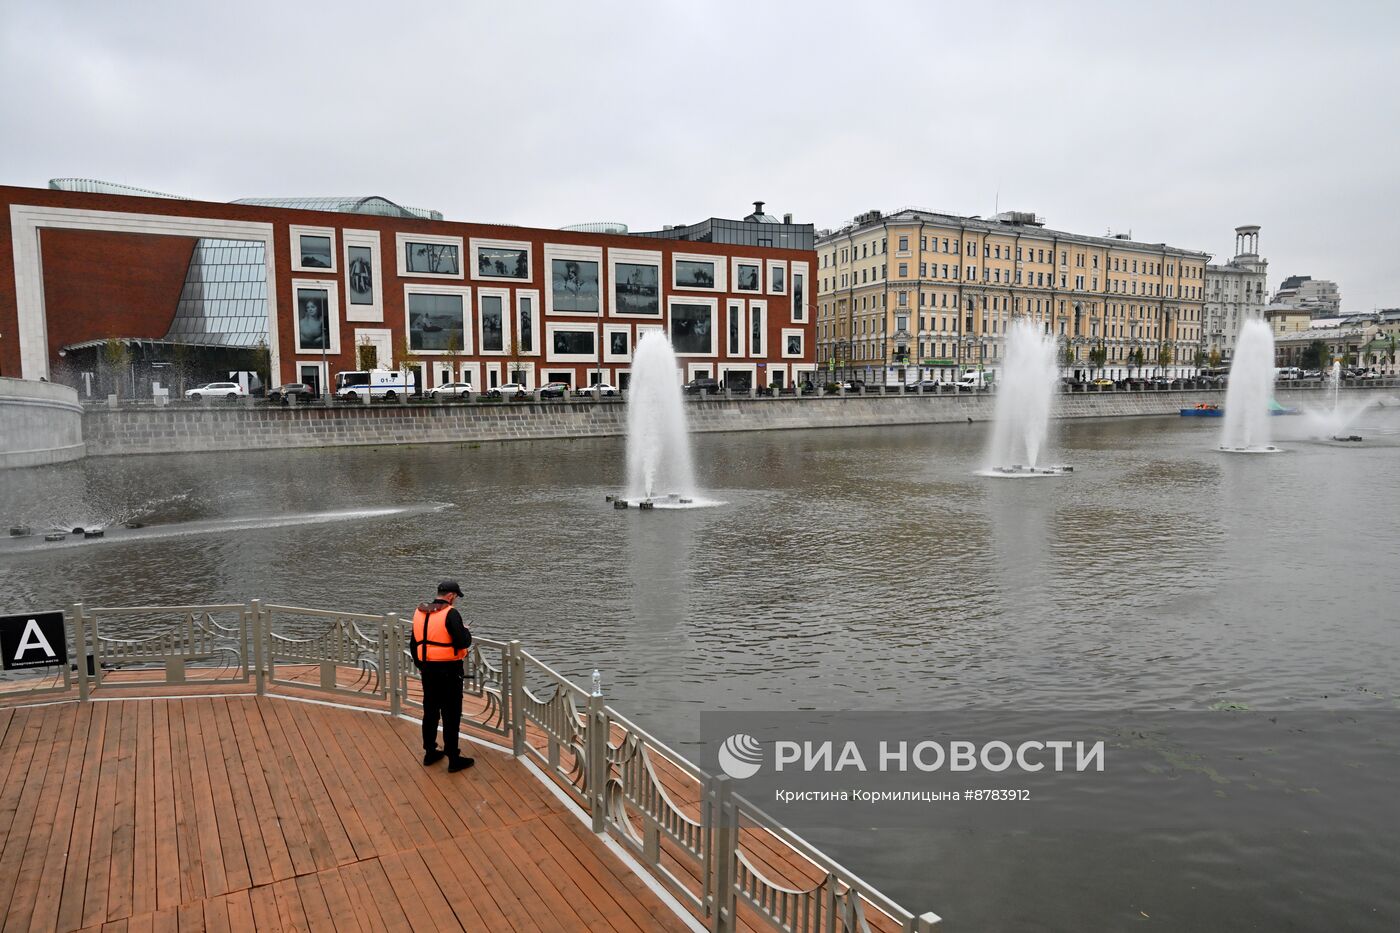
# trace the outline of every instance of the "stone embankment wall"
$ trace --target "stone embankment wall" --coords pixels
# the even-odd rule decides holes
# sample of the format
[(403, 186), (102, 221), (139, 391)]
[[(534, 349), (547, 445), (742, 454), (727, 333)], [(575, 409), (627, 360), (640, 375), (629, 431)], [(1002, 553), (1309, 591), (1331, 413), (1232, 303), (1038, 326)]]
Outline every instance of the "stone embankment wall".
[[(245, 407), (220, 403), (205, 407), (94, 409), (84, 415), (84, 434), (89, 454), (98, 455), (430, 443), (529, 440), (623, 435), (626, 430), (626, 405), (616, 400), (566, 402), (417, 405), (376, 404), (372, 407), (320, 408)], [(990, 420), (996, 399), (990, 394), (962, 394), (687, 400), (689, 423), (694, 432), (717, 432), (927, 424)], [(1204, 402), (1223, 403), (1221, 390), (1070, 393), (1059, 396), (1055, 412), (1062, 419), (1176, 414), (1179, 409)], [(1279, 400), (1289, 405), (1316, 392), (1280, 392)]]
[(58, 384), (0, 377), (0, 468), (36, 466), (74, 460), (84, 456), (83, 409), (75, 389)]

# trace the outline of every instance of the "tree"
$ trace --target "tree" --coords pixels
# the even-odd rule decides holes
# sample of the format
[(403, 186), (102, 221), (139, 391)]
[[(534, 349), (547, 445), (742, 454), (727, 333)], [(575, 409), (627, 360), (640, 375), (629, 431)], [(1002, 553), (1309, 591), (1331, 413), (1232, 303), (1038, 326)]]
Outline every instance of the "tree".
[(178, 398), (182, 398), (187, 386), (187, 382), (193, 374), (193, 352), (189, 345), (181, 343), (177, 343), (173, 345), (170, 367), (171, 375), (177, 384)]
[(1212, 369), (1219, 368), (1222, 361), (1222, 357), (1219, 349), (1214, 347), (1210, 352), (1208, 361), (1209, 365)]
[(131, 359), (130, 351), (124, 343), (115, 338), (109, 338), (102, 346), (101, 357), (108, 370), (113, 394), (120, 398), (121, 394), (121, 380)]
[(370, 371), (378, 368), (378, 347), (365, 336), (356, 347), (356, 365), (359, 370)]
[(1330, 361), (1330, 352), (1325, 341), (1319, 339), (1311, 342), (1302, 352), (1299, 361), (1303, 369), (1321, 370), (1327, 367)]
[(260, 341), (252, 352), (252, 363), (253, 371), (261, 383), (265, 392), (271, 384), (271, 367), (270, 350), (265, 341)]
[(508, 369), (506, 382), (517, 382), (525, 384), (523, 355), (518, 341), (513, 337), (505, 343), (504, 353)]
[(1164, 376), (1165, 370), (1173, 361), (1173, 355), (1172, 348), (1168, 345), (1163, 344), (1159, 350), (1156, 362), (1161, 369)]
[(1193, 367), (1199, 372), (1205, 365), (1207, 361), (1207, 357), (1203, 349), (1198, 348), (1193, 358)]
[(404, 392), (402, 398), (406, 399), (409, 393), (409, 382), (410, 360), (416, 356), (416, 352), (412, 348), (408, 335), (405, 333), (397, 337), (395, 341), (395, 355), (398, 369), (401, 375), (404, 386)]
[(1127, 362), (1129, 366), (1130, 370), (1134, 368), (1140, 368), (1144, 361), (1144, 351), (1139, 347), (1134, 347), (1129, 353), (1127, 357)]
[(1092, 348), (1089, 353), (1089, 359), (1091, 366), (1101, 372), (1108, 358), (1108, 352), (1106, 347), (1101, 341), (1100, 344)]
[(1073, 367), (1075, 360), (1075, 355), (1073, 347), (1067, 342), (1063, 342), (1061, 346), (1060, 358), (1062, 367), (1067, 370)]

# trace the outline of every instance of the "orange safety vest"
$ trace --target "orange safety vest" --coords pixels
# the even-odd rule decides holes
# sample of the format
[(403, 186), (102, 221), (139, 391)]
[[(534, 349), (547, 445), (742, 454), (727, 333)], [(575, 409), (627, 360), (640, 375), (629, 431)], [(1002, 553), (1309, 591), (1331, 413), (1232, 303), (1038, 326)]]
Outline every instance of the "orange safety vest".
[(447, 614), (453, 607), (445, 604), (429, 613), (428, 604), (418, 606), (413, 616), (412, 657), (420, 662), (460, 661), (468, 655), (468, 649), (454, 649), (447, 627)]

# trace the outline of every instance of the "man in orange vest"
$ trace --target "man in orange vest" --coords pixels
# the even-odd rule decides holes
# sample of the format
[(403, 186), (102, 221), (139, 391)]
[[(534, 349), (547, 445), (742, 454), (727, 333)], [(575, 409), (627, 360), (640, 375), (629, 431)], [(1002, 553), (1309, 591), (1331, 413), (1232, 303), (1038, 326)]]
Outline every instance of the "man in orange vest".
[[(472, 766), (475, 759), (460, 755), (459, 740), (464, 672), (463, 663), (471, 643), (471, 635), (453, 604), (463, 593), (455, 580), (445, 580), (438, 585), (436, 599), (417, 607), (414, 614), (411, 648), (414, 662), (420, 672), (423, 691), (423, 712), (422, 729), (425, 767), (448, 757), (448, 772), (457, 772)], [(443, 726), (444, 749), (439, 749), (436, 742), (439, 718)]]

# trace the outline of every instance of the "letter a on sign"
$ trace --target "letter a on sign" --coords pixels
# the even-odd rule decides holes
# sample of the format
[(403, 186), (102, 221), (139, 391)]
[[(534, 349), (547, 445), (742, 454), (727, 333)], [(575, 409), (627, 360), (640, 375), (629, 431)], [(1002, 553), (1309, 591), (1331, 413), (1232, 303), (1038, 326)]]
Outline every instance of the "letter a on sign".
[(62, 665), (68, 662), (63, 612), (45, 612), (0, 617), (0, 652), (5, 670)]

